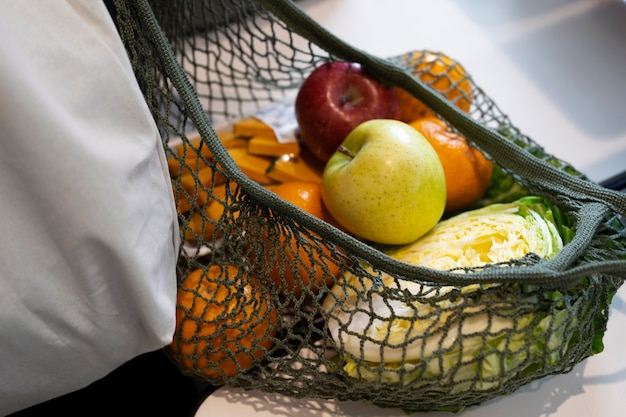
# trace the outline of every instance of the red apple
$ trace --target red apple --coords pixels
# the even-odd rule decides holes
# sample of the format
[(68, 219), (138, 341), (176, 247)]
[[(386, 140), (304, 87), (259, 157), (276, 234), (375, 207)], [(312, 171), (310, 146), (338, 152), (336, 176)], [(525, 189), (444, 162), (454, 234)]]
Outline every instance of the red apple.
[(319, 160), (325, 163), (354, 128), (365, 121), (373, 119), (397, 119), (399, 115), (399, 105), (395, 91), (390, 87), (384, 85), (356, 63), (334, 61), (320, 65), (305, 79), (298, 92), (295, 103), (295, 112), (302, 144)]

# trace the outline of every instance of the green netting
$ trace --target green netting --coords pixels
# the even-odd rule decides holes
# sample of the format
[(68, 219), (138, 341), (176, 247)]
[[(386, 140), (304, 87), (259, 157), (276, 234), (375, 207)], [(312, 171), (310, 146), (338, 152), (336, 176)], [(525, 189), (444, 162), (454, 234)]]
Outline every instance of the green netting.
[[(177, 167), (171, 178), (181, 226), (178, 327), (168, 354), (183, 372), (207, 381), (301, 397), (364, 401), (411, 411), (457, 410), (503, 395), (544, 376), (569, 372), (578, 362), (600, 351), (610, 304), (626, 273), (626, 233), (619, 216), (626, 214), (626, 197), (593, 183), (523, 134), (469, 76), (471, 108), (467, 113), (414, 75), (413, 51), (398, 57), (380, 58), (349, 46), (320, 27), (288, 0), (235, 1), (117, 1), (118, 26), (148, 104), (160, 129), (168, 159)], [(499, 264), (445, 271), (411, 265), (385, 255), (380, 247), (361, 242), (276, 196), (247, 177), (234, 162), (217, 135), (217, 128), (281, 100), (290, 99), (308, 73), (327, 59), (358, 62), (383, 82), (408, 90), (487, 155), (520, 190), (544, 198), (563, 212), (562, 223), (575, 231), (555, 258), (545, 259), (531, 255)], [(208, 178), (193, 174), (191, 186), (180, 179), (198, 162), (210, 168)], [(209, 201), (219, 201), (221, 216), (207, 215)], [(201, 143), (190, 143), (191, 132), (199, 132)], [(415, 330), (396, 334), (395, 327)], [(377, 325), (382, 336), (371, 336)]]

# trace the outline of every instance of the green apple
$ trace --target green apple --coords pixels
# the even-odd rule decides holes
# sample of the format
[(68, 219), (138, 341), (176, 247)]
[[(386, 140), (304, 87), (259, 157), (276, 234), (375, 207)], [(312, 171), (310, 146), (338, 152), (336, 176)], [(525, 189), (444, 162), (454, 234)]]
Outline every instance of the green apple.
[(341, 226), (356, 236), (368, 241), (385, 244), (405, 244), (415, 241), (430, 230), (440, 219), (445, 209), (446, 191), (444, 172), (436, 152), (427, 140), (415, 129), (406, 123), (389, 119), (374, 119), (362, 123), (352, 130), (326, 164), (322, 178), (322, 199), (328, 210)]

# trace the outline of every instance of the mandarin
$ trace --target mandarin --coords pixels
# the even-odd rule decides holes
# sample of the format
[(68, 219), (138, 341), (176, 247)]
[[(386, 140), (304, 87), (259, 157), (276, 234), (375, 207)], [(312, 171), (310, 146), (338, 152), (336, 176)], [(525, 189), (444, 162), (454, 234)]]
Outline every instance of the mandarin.
[(485, 193), (490, 183), (492, 172), (492, 162), (486, 158), (481, 151), (469, 145), (465, 138), (450, 130), (444, 121), (435, 117), (425, 117), (409, 124), (416, 129), (426, 138), (436, 151), (442, 164), (446, 182), (446, 213), (455, 212), (468, 207), (477, 202)]
[(169, 347), (182, 369), (213, 379), (225, 377), (232, 377), (247, 370), (264, 357), (267, 351), (272, 348), (277, 330), (278, 316), (268, 293), (253, 275), (242, 268), (234, 265), (212, 265), (206, 269), (196, 269), (184, 278), (177, 291), (176, 326), (174, 337)]
[[(427, 51), (417, 51), (405, 59), (405, 65), (412, 69), (412, 73), (453, 102), (463, 111), (469, 112), (471, 104), (471, 93), (472, 87), (470, 82), (466, 77), (464, 68), (457, 62), (444, 54)], [(403, 89), (395, 87), (399, 102), (400, 112), (399, 120), (409, 123), (424, 117), (435, 115), (424, 103)]]
[(210, 166), (206, 166), (196, 171), (189, 171), (194, 168), (187, 165), (183, 165), (182, 174), (178, 177), (176, 177), (172, 187), (174, 193), (178, 213), (187, 213), (193, 206), (200, 207), (205, 205), (210, 198), (210, 188), (224, 184), (227, 180), (224, 175)]
[[(206, 241), (210, 241), (214, 238), (220, 238), (223, 234), (221, 229), (216, 227), (217, 222), (219, 222), (225, 210), (225, 206), (231, 203), (233, 199), (232, 195), (236, 192), (237, 186), (232, 180), (225, 183), (214, 186), (208, 196), (208, 200), (202, 208), (204, 211), (196, 211), (190, 216), (187, 224), (184, 228), (185, 234), (185, 240), (193, 242), (197, 242), (201, 239)], [(233, 212), (233, 217), (237, 218), (237, 213)]]
[[(301, 297), (304, 292), (318, 293), (324, 285), (332, 285), (339, 272), (339, 265), (329, 261), (331, 254), (331, 250), (305, 235), (300, 235), (300, 239), (293, 235), (287, 235), (283, 233), (280, 238), (281, 242), (280, 248), (273, 256), (269, 253), (273, 245), (266, 245), (266, 253), (264, 265), (269, 271), (269, 275), (278, 291), (284, 294), (290, 294), (297, 298)], [(337, 223), (323, 205), (321, 194), (321, 185), (315, 182), (301, 181), (291, 181), (266, 187), (283, 199), (290, 202), (305, 211), (328, 223), (338, 227)]]

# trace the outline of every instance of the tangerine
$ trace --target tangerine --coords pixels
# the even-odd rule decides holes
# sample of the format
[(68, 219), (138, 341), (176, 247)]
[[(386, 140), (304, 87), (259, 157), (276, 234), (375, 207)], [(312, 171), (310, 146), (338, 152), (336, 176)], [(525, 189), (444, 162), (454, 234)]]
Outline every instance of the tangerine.
[[(412, 69), (412, 73), (436, 90), (442, 93), (458, 107), (465, 112), (469, 112), (471, 105), (471, 94), (472, 86), (466, 75), (464, 68), (457, 62), (444, 54), (427, 51), (417, 51), (405, 59), (405, 64)], [(409, 123), (420, 118), (434, 116), (433, 112), (421, 101), (403, 89), (395, 87), (396, 93), (399, 101), (400, 113), (399, 120)]]
[[(315, 294), (325, 285), (331, 285), (339, 273), (339, 266), (331, 261), (331, 249), (315, 241), (320, 238), (312, 234), (312, 237), (301, 235), (297, 237), (293, 234), (288, 235), (281, 233), (280, 240), (281, 246), (285, 250), (277, 250), (273, 256), (269, 253), (273, 245), (266, 245), (266, 259), (270, 265), (262, 265), (269, 270), (269, 275), (275, 286), (281, 293), (290, 294), (297, 298), (301, 297), (305, 289)], [(301, 209), (337, 227), (339, 226), (327, 210), (322, 201), (320, 183), (301, 181), (296, 180), (266, 187), (283, 199), (292, 203)]]
[(176, 328), (173, 340), (169, 347), (182, 369), (196, 373), (212, 379), (231, 377), (247, 370), (264, 357), (267, 351), (272, 348), (277, 330), (278, 315), (268, 295), (256, 278), (243, 268), (232, 264), (224, 265), (213, 264), (206, 269), (202, 268), (194, 270), (183, 279), (177, 291)]
[[(237, 186), (233, 181), (227, 181), (229, 182), (214, 186), (210, 193), (208, 193), (208, 199), (202, 208), (203, 211), (196, 211), (190, 216), (187, 224), (184, 228), (185, 232), (185, 238), (187, 241), (198, 242), (201, 238), (205, 241), (210, 241), (214, 238), (220, 238), (223, 234), (222, 229), (216, 227), (216, 225), (223, 215), (226, 207), (232, 202), (234, 193), (236, 192)], [(233, 212), (233, 217), (237, 218), (237, 212)]]
[(436, 151), (442, 164), (446, 182), (446, 213), (455, 212), (468, 207), (477, 202), (485, 193), (490, 183), (492, 172), (492, 162), (486, 158), (482, 152), (476, 148), (469, 145), (466, 139), (460, 135), (450, 130), (444, 121), (435, 117), (427, 117), (409, 123), (426, 138)]
[(227, 181), (226, 177), (218, 171), (211, 167), (206, 166), (196, 171), (189, 171), (194, 168), (186, 166), (183, 173), (174, 180), (177, 186), (173, 184), (173, 188), (177, 204), (177, 211), (180, 213), (187, 213), (193, 206), (202, 207), (210, 200), (210, 188), (221, 185)]

